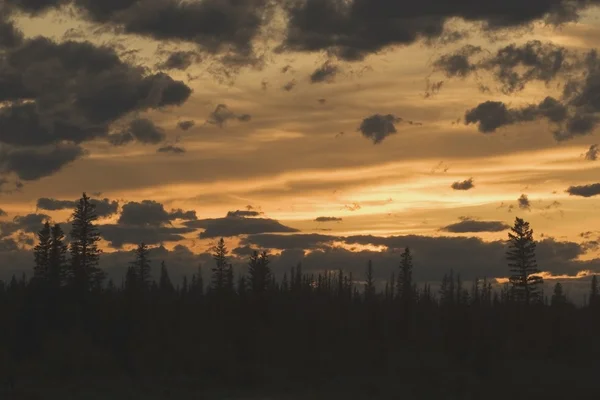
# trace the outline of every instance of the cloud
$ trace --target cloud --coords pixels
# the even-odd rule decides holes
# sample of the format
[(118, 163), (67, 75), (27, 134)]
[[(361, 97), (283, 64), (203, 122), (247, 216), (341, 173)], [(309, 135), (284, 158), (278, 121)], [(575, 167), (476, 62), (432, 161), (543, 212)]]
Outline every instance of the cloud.
[(157, 149), (158, 154), (159, 153), (163, 153), (182, 154), (186, 152), (187, 151), (183, 148), (178, 146), (171, 145), (167, 145)]
[(77, 144), (107, 135), (109, 125), (128, 114), (155, 108), (183, 104), (191, 93), (191, 88), (163, 73), (148, 75), (142, 69), (122, 61), (111, 47), (96, 46), (88, 42), (68, 41), (57, 43), (41, 36), (25, 41), (22, 45), (8, 51), (0, 60), (0, 99), (9, 103), (0, 108), (0, 141), (7, 144), (38, 146), (69, 141)]
[(566, 192), (573, 196), (587, 197), (591, 197), (595, 196), (600, 195), (600, 183), (593, 184), (578, 186), (572, 186), (567, 189)]
[(282, 86), (282, 90), (290, 92), (288, 91), (291, 91), (295, 87), (297, 83), (295, 79), (292, 79), (292, 80), (288, 82)]
[(120, 248), (125, 244), (138, 244), (143, 242), (149, 245), (158, 244), (165, 242), (176, 242), (184, 239), (183, 234), (194, 232), (196, 229), (159, 226), (153, 225), (137, 225), (133, 226), (125, 225), (107, 224), (98, 226), (101, 235), (113, 248)]
[(165, 140), (166, 136), (165, 132), (151, 121), (147, 119), (142, 119), (138, 118), (131, 121), (128, 127), (125, 131), (118, 133), (109, 135), (109, 142), (114, 145), (118, 146), (126, 144), (134, 140), (144, 144), (156, 144)]
[[(478, 130), (483, 133), (490, 133), (494, 132), (501, 127), (514, 124), (533, 121), (541, 118), (545, 118), (554, 123), (558, 124), (564, 121), (568, 118), (568, 112), (567, 107), (557, 100), (551, 97), (546, 97), (543, 101), (536, 105), (531, 105), (520, 108), (508, 108), (503, 102), (497, 101), (487, 101), (470, 110), (465, 113), (465, 122), (467, 125), (472, 124), (478, 124)], [(571, 123), (569, 119), (567, 126)]]
[(402, 119), (390, 114), (384, 115), (376, 114), (364, 119), (358, 129), (365, 137), (372, 140), (374, 144), (379, 144), (387, 137), (398, 132), (397, 131), (395, 125), (403, 120)]
[(91, 0), (76, 0), (75, 4), (85, 11), (84, 15), (96, 22), (109, 23), (126, 33), (149, 37), (160, 41), (183, 42), (195, 44), (201, 52), (219, 56), (224, 62), (239, 64), (255, 64), (257, 56), (254, 54), (253, 43), (258, 37), (262, 28), (270, 18), (270, 2), (266, 0), (243, 0), (237, 1), (205, 0), (201, 2), (185, 2), (170, 0), (160, 0), (140, 2), (132, 0), (103, 2)]
[(310, 75), (310, 79), (311, 83), (333, 82), (334, 78), (338, 74), (339, 70), (338, 66), (331, 63), (332, 62), (326, 61), (322, 66), (318, 68)]
[(9, 215), (2, 209), (0, 209), (0, 217), (3, 217)]
[(598, 159), (598, 155), (600, 151), (599, 145), (598, 144), (595, 144), (591, 145), (587, 152), (585, 154), (585, 159), (589, 161), (595, 161)]
[(464, 191), (474, 188), (473, 178), (472, 178), (462, 181), (457, 181), (453, 183), (452, 182), (451, 188), (455, 190), (459, 190)]
[(316, 222), (341, 222), (342, 220), (342, 218), (336, 217), (319, 217), (314, 220)]
[(33, 214), (29, 214), (22, 216), (15, 216), (12, 221), (0, 221), (0, 238), (6, 237), (18, 231), (23, 231), (29, 233), (35, 233), (39, 231), (45, 221), (49, 221), (51, 220), (50, 216), (43, 214)]
[(579, 12), (587, 7), (588, 3), (547, 0), (523, 3), (511, 0), (491, 6), (486, 2), (434, 0), (422, 2), (415, 2), (391, 0), (358, 0), (352, 1), (322, 0), (291, 1), (284, 4), (289, 20), (285, 39), (279, 50), (307, 52), (325, 51), (347, 61), (357, 61), (395, 45), (410, 45), (421, 39), (434, 41), (448, 36), (447, 22), (454, 18), (462, 18), (468, 21), (480, 23), (485, 31), (496, 31), (500, 29), (523, 26), (535, 21), (542, 21), (557, 24), (576, 19)]
[(140, 202), (130, 202), (123, 205), (120, 217), (117, 221), (119, 225), (130, 226), (159, 226), (169, 224), (172, 220), (177, 219), (196, 220), (196, 215), (195, 211), (174, 210), (170, 213), (165, 210), (163, 204), (152, 200), (144, 200)]
[(519, 208), (525, 210), (529, 210), (531, 209), (531, 205), (530, 200), (529, 200), (527, 195), (525, 194), (523, 194), (517, 199)]
[(261, 215), (262, 213), (258, 211), (252, 210), (237, 210), (235, 211), (230, 211), (227, 213), (227, 217), (256, 217)]
[(225, 104), (219, 104), (213, 112), (208, 116), (207, 123), (216, 125), (223, 128), (226, 123), (231, 120), (237, 120), (241, 122), (247, 122), (251, 120), (251, 116), (248, 114), (236, 114), (231, 111)]
[(170, 70), (174, 69), (181, 70), (185, 70), (189, 67), (194, 63), (200, 61), (200, 57), (196, 52), (192, 51), (175, 51), (170, 54), (165, 61), (157, 65), (159, 68), (164, 69)]
[[(36, 208), (49, 211), (55, 211), (69, 209), (75, 209), (78, 204), (78, 200), (59, 200), (51, 198), (39, 198), (36, 204)], [(112, 201), (107, 198), (102, 199), (90, 199), (90, 203), (96, 206), (96, 214), (100, 217), (107, 217), (117, 213), (119, 203), (116, 201)]]
[(326, 247), (332, 242), (339, 239), (338, 237), (318, 234), (297, 234), (285, 235), (263, 234), (254, 234), (242, 239), (240, 242), (241, 245), (252, 245), (261, 248), (285, 250), (294, 249), (314, 249)]
[(510, 226), (500, 221), (479, 221), (466, 217), (460, 217), (461, 221), (441, 228), (442, 231), (454, 233), (466, 233), (489, 232), (500, 232), (510, 228)]
[(199, 238), (204, 239), (208, 238), (231, 237), (241, 235), (247, 235), (263, 233), (285, 233), (298, 232), (297, 229), (286, 226), (275, 220), (264, 218), (247, 218), (237, 215), (239, 211), (222, 218), (210, 219), (206, 219), (184, 222), (185, 226), (193, 228), (201, 228), (205, 230), (199, 234)]
[(20, 179), (24, 181), (33, 181), (53, 174), (59, 171), (66, 165), (84, 156), (86, 153), (83, 148), (78, 145), (68, 144), (55, 145), (57, 146), (32, 147), (14, 148), (8, 147), (0, 148), (0, 172), (5, 174), (14, 173)]
[(478, 54), (483, 51), (480, 46), (467, 45), (453, 53), (441, 55), (433, 64), (434, 70), (443, 72), (447, 78), (458, 77), (465, 78), (477, 69), (477, 65), (476, 65), (470, 61), (470, 57)]
[(195, 126), (195, 121), (191, 120), (183, 120), (185, 121), (180, 121), (177, 123), (177, 127), (181, 130), (186, 131), (190, 129), (194, 126)]

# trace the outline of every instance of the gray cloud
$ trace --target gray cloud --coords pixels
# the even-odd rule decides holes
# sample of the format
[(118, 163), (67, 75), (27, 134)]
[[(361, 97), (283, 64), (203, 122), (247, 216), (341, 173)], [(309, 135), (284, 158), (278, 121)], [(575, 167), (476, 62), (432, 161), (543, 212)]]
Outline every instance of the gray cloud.
[(470, 61), (470, 57), (478, 54), (483, 51), (480, 46), (467, 45), (453, 53), (441, 55), (433, 64), (434, 70), (441, 71), (449, 78), (456, 77), (460, 77), (464, 78), (468, 76), (477, 69), (477, 65)]
[(531, 204), (526, 194), (523, 194), (517, 199), (519, 208), (525, 210), (530, 210), (531, 208)]
[(177, 123), (177, 127), (181, 130), (186, 131), (190, 129), (194, 126), (195, 126), (195, 121), (191, 120), (183, 120), (185, 121), (180, 121)]
[(341, 222), (342, 220), (342, 218), (336, 217), (318, 217), (313, 221), (318, 222)]
[(451, 188), (455, 190), (460, 190), (465, 191), (474, 188), (473, 178), (472, 178), (462, 181), (457, 181), (453, 183), (452, 182)]
[(573, 196), (587, 197), (591, 197), (595, 196), (600, 195), (600, 183), (593, 184), (578, 186), (572, 186), (567, 189), (566, 192)]
[(184, 224), (188, 227), (205, 229), (199, 234), (199, 238), (203, 239), (207, 238), (230, 237), (241, 235), (257, 234), (262, 233), (280, 233), (299, 232), (294, 228), (288, 227), (273, 219), (261, 218), (247, 218), (239, 216), (229, 215), (225, 218), (205, 219), (194, 221), (189, 221)]
[(534, 2), (520, 3), (516, 0), (509, 0), (492, 6), (489, 2), (461, 0), (449, 2), (445, 0), (431, 0), (420, 2), (389, 0), (357, 0), (350, 2), (342, 2), (335, 0), (287, 1), (284, 6), (289, 17), (286, 38), (279, 51), (287, 50), (308, 52), (325, 51), (347, 61), (363, 60), (367, 55), (377, 53), (386, 48), (396, 45), (409, 45), (421, 39), (433, 41), (447, 37), (449, 32), (445, 27), (447, 21), (458, 16), (468, 21), (483, 23), (483, 30), (490, 31), (510, 27), (519, 27), (535, 21), (544, 21), (557, 24), (576, 18), (579, 11), (587, 7), (589, 2), (574, 2), (558, 0), (542, 0)]
[(216, 125), (223, 128), (226, 123), (231, 120), (237, 120), (243, 122), (247, 122), (251, 120), (251, 116), (248, 114), (236, 114), (231, 111), (225, 104), (219, 104), (213, 112), (209, 116), (207, 120), (208, 123)]
[(462, 217), (460, 222), (455, 223), (441, 228), (442, 231), (454, 233), (465, 233), (488, 232), (500, 232), (510, 228), (510, 226), (500, 221), (480, 221), (476, 220), (466, 217)]
[(133, 141), (134, 140), (144, 144), (156, 144), (165, 140), (166, 136), (165, 132), (151, 121), (147, 119), (138, 118), (131, 121), (127, 129), (119, 133), (109, 135), (108, 139), (110, 143), (116, 146), (124, 145)]
[(45, 221), (49, 221), (51, 220), (50, 216), (43, 214), (29, 214), (22, 216), (17, 216), (11, 221), (0, 221), (0, 238), (6, 237), (18, 231), (23, 231), (29, 233), (35, 233), (39, 231)]
[(108, 224), (99, 226), (100, 233), (105, 240), (109, 242), (110, 246), (116, 248), (120, 248), (125, 244), (137, 244), (143, 242), (149, 245), (158, 244), (165, 242), (176, 242), (184, 239), (183, 234), (194, 232), (196, 229), (146, 225), (140, 225), (134, 226), (124, 225)]
[(338, 66), (331, 63), (332, 62), (326, 61), (322, 66), (318, 68), (310, 75), (310, 79), (311, 83), (333, 82), (334, 78), (338, 74), (339, 70)]
[[(36, 208), (49, 211), (53, 211), (69, 209), (73, 209), (77, 207), (78, 201), (76, 200), (59, 200), (51, 198), (39, 198), (36, 204)], [(118, 210), (119, 201), (112, 201), (107, 198), (102, 199), (90, 199), (90, 203), (95, 206), (96, 214), (100, 217), (107, 217), (116, 214)]]
[(159, 153), (163, 153), (182, 154), (186, 152), (186, 150), (185, 149), (179, 146), (170, 145), (166, 145), (157, 149), (158, 154)]
[(152, 200), (144, 200), (140, 202), (130, 202), (123, 205), (120, 217), (117, 221), (119, 225), (130, 226), (152, 226), (157, 227), (162, 225), (169, 224), (172, 220), (177, 219), (193, 220), (197, 219), (195, 211), (174, 210), (170, 213), (165, 210), (163, 204)]
[(227, 213), (227, 217), (257, 217), (261, 215), (262, 213), (258, 211), (252, 210), (237, 210), (235, 211), (230, 211)]
[(54, 146), (14, 148), (7, 147), (0, 148), (0, 173), (14, 173), (19, 178), (24, 181), (33, 181), (53, 174), (59, 171), (66, 165), (84, 156), (86, 153), (83, 148), (77, 145), (62, 144)]
[(373, 141), (374, 144), (379, 144), (387, 137), (398, 132), (394, 124), (401, 122), (403, 119), (390, 114), (384, 115), (376, 114), (364, 119), (358, 129), (365, 137)]
[(289, 91), (293, 90), (297, 83), (295, 79), (292, 79), (292, 80), (288, 82), (282, 86), (282, 90), (286, 91), (290, 92)]
[(157, 65), (160, 68), (169, 70), (174, 69), (181, 70), (185, 70), (190, 67), (193, 63), (201, 61), (199, 56), (196, 52), (190, 51), (175, 51), (170, 54), (165, 61)]
[(596, 161), (598, 158), (598, 154), (600, 153), (600, 149), (598, 144), (595, 144), (591, 145), (587, 152), (585, 154), (585, 159), (589, 161)]

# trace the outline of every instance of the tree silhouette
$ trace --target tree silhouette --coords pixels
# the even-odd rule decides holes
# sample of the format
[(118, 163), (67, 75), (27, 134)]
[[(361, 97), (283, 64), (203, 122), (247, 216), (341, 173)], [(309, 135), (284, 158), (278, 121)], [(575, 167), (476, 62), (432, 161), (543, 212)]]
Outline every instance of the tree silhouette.
[(63, 286), (66, 282), (67, 266), (67, 260), (68, 246), (64, 243), (65, 237), (64, 232), (59, 224), (55, 224), (51, 229), (51, 243), (49, 257), (49, 279), (51, 287), (56, 288)]
[(146, 244), (142, 242), (140, 243), (135, 251), (135, 259), (131, 262), (131, 266), (132, 266), (135, 272), (135, 276), (137, 280), (137, 287), (143, 290), (148, 290), (150, 286), (151, 282), (151, 269), (149, 257), (149, 250)]
[(414, 295), (413, 290), (413, 285), (412, 274), (413, 270), (412, 257), (410, 250), (407, 246), (401, 255), (400, 268), (398, 276), (397, 290), (396, 291), (398, 296), (404, 307), (408, 307), (412, 303)]
[(169, 294), (174, 292), (174, 287), (168, 273), (167, 267), (165, 262), (163, 260), (161, 263), (161, 268), (159, 284), (159, 290), (163, 293)]
[(375, 283), (373, 273), (373, 267), (372, 262), (370, 259), (367, 266), (365, 280), (364, 289), (364, 293), (365, 301), (369, 302), (374, 300), (376, 292)]
[(255, 296), (262, 296), (267, 292), (272, 278), (272, 274), (269, 265), (270, 261), (266, 251), (261, 252), (260, 254), (255, 250), (250, 257), (248, 268), (248, 280), (251, 292)]
[(39, 282), (47, 283), (50, 275), (50, 258), (52, 243), (50, 223), (47, 220), (44, 224), (42, 229), (37, 233), (38, 243), (34, 248), (34, 279)]
[(528, 305), (534, 302), (539, 303), (543, 299), (540, 287), (543, 283), (543, 278), (538, 275), (540, 272), (537, 266), (535, 254), (536, 244), (533, 238), (533, 231), (530, 227), (529, 223), (517, 217), (514, 225), (508, 235), (509, 238), (508, 243), (507, 257), (511, 274), (509, 280), (512, 286), (512, 293), (514, 301)]
[(554, 307), (561, 307), (567, 304), (567, 299), (563, 291), (563, 288), (560, 282), (557, 282), (554, 287), (553, 292), (551, 299), (551, 305)]
[(102, 252), (98, 247), (98, 243), (101, 239), (100, 235), (94, 223), (97, 219), (97, 215), (95, 211), (95, 206), (84, 192), (72, 215), (72, 229), (70, 233), (71, 239), (70, 247), (71, 259), (69, 275), (72, 285), (80, 292), (86, 292), (93, 288), (99, 288), (105, 276), (102, 270), (98, 268), (99, 258)]

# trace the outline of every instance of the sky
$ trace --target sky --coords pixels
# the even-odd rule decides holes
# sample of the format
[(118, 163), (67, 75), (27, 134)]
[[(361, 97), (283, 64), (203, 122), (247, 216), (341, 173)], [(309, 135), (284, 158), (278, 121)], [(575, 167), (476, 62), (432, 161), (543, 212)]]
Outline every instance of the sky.
[(34, 234), (43, 220), (67, 224), (73, 203), (84, 191), (98, 203), (106, 269), (124, 270), (132, 248), (142, 240), (155, 248), (155, 259), (166, 259), (181, 275), (210, 260), (207, 251), (222, 236), (240, 266), (252, 249), (269, 248), (280, 273), (301, 261), (307, 270), (344, 269), (363, 274), (367, 259), (373, 259), (378, 278), (385, 279), (397, 268), (400, 252), (407, 246), (414, 250), (416, 279), (436, 282), (451, 267), (469, 280), (475, 277), (504, 278), (507, 274), (503, 243), (516, 216), (529, 221), (538, 243), (538, 263), (545, 277), (584, 282), (600, 269), (600, 141), (596, 133), (600, 120), (600, 59), (594, 49), (600, 40), (600, 0), (556, 0), (487, 2), (482, 0), (187, 0), (6, 0), (0, 8), (0, 256), (2, 276), (30, 268)]

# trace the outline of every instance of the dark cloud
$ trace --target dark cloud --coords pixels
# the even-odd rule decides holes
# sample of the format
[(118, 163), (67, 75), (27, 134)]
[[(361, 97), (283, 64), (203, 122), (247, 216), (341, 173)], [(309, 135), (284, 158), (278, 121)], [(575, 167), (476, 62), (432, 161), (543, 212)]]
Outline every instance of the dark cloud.
[(551, 97), (546, 97), (543, 101), (536, 105), (531, 105), (521, 108), (508, 108), (503, 102), (497, 101), (487, 101), (466, 112), (465, 119), (465, 124), (478, 124), (478, 130), (483, 133), (488, 133), (495, 132), (498, 128), (509, 125), (525, 122), (533, 121), (540, 118), (546, 118), (550, 121), (557, 124), (566, 120), (568, 113), (566, 106), (557, 100)]
[(213, 112), (208, 116), (207, 123), (213, 124), (218, 126), (222, 128), (228, 121), (233, 120), (237, 120), (243, 122), (247, 122), (251, 120), (251, 116), (247, 114), (236, 114), (229, 109), (225, 104), (219, 104)]
[(0, 149), (0, 173), (14, 173), (20, 179), (24, 181), (30, 181), (39, 179), (53, 174), (59, 171), (66, 165), (84, 156), (86, 153), (83, 148), (77, 145), (62, 144), (64, 145), (46, 146), (39, 148), (4, 148)]
[(297, 83), (295, 79), (292, 79), (292, 80), (288, 82), (282, 86), (282, 90), (286, 91), (290, 92), (289, 91), (293, 90)]
[(35, 233), (39, 231), (45, 221), (49, 221), (51, 220), (50, 216), (43, 214), (29, 214), (22, 216), (17, 216), (11, 221), (0, 221), (0, 238), (6, 237), (18, 231), (23, 231), (29, 233)]
[(186, 131), (190, 129), (195, 125), (195, 121), (191, 120), (187, 120), (183, 121), (179, 121), (177, 124), (177, 127), (181, 130)]
[(0, 253), (16, 251), (20, 249), (19, 248), (18, 244), (14, 239), (10, 238), (2, 238), (4, 239), (0, 239)]
[(578, 186), (572, 186), (567, 189), (566, 192), (573, 196), (587, 197), (591, 197), (595, 196), (600, 195), (600, 183), (593, 184)]
[(114, 145), (123, 145), (135, 140), (138, 142), (145, 144), (156, 144), (165, 140), (166, 136), (165, 132), (151, 121), (147, 119), (138, 119), (131, 120), (128, 127), (125, 131), (118, 133), (109, 135), (109, 142)]
[(339, 66), (335, 65), (328, 61), (324, 63), (321, 67), (317, 68), (310, 76), (311, 83), (332, 82), (339, 71)]
[(194, 232), (196, 229), (159, 226), (143, 225), (124, 225), (108, 224), (99, 226), (99, 231), (103, 238), (108, 241), (111, 247), (120, 248), (125, 244), (137, 244), (143, 242), (149, 245), (158, 244), (165, 242), (176, 242), (184, 239), (183, 234)]
[(529, 200), (527, 195), (525, 194), (523, 194), (517, 199), (519, 208), (525, 210), (529, 210), (531, 209), (531, 205), (530, 200)]
[(200, 239), (223, 237), (231, 237), (241, 235), (248, 235), (264, 233), (284, 233), (299, 232), (294, 228), (288, 227), (273, 219), (261, 218), (248, 218), (228, 214), (226, 218), (206, 219), (186, 222), (185, 225), (192, 228), (201, 228), (205, 230), (199, 236)]
[(462, 181), (457, 181), (453, 183), (452, 182), (451, 188), (455, 190), (460, 190), (465, 191), (474, 188), (473, 178), (472, 178)]
[(186, 150), (185, 149), (179, 146), (170, 145), (166, 145), (157, 149), (158, 154), (159, 153), (163, 153), (182, 154), (186, 152)]
[(158, 65), (159, 68), (164, 69), (170, 70), (174, 69), (181, 70), (185, 70), (189, 67), (194, 63), (200, 61), (200, 57), (196, 52), (190, 51), (177, 51), (170, 54), (166, 60)]
[(379, 144), (387, 137), (398, 132), (394, 124), (401, 122), (403, 119), (390, 114), (384, 115), (376, 114), (364, 119), (358, 129), (365, 137), (372, 140), (374, 144)]
[[(77, 207), (78, 201), (76, 200), (59, 200), (51, 198), (39, 198), (36, 204), (36, 208), (49, 211), (53, 211), (69, 209), (73, 209)], [(117, 201), (112, 201), (107, 198), (102, 199), (90, 199), (90, 203), (96, 206), (96, 214), (100, 217), (107, 217), (117, 213), (119, 205)]]
[(17, 46), (21, 44), (23, 40), (23, 33), (15, 26), (14, 22), (8, 19), (9, 18), (8, 11), (0, 4), (0, 50), (4, 48), (12, 48)]
[(119, 225), (128, 226), (154, 226), (156, 227), (168, 224), (174, 219), (195, 220), (197, 219), (195, 211), (172, 210), (170, 213), (166, 211), (163, 204), (152, 200), (144, 200), (140, 202), (130, 202), (123, 205), (121, 214), (117, 222)]
[(7, 215), (7, 213), (2, 209), (0, 209), (0, 217), (8, 216)]
[[(165, 74), (146, 75), (143, 69), (123, 62), (111, 47), (98, 47), (88, 42), (67, 41), (56, 43), (46, 38), (39, 37), (26, 41), (20, 46), (10, 50), (0, 61), (0, 89), (3, 99), (11, 102), (0, 109), (0, 141), (8, 144), (19, 145), (42, 145), (67, 141), (79, 143), (106, 135), (110, 124), (131, 112), (182, 104), (189, 96), (192, 90), (182, 82), (176, 81)], [(20, 100), (30, 100), (26, 104)]]
[(430, 40), (441, 39), (449, 35), (445, 25), (450, 19), (458, 17), (468, 21), (481, 23), (484, 30), (491, 31), (506, 28), (523, 26), (535, 21), (544, 21), (557, 24), (576, 18), (579, 11), (588, 6), (590, 2), (573, 2), (565, 0), (545, 0), (523, 3), (516, 0), (502, 1), (497, 4), (481, 1), (459, 0), (455, 1), (433, 0), (414, 2), (407, 0), (358, 0), (352, 1), (326, 0), (306, 0), (302, 1), (286, 1), (284, 6), (289, 18), (286, 37), (279, 51), (287, 50), (308, 52), (325, 51), (347, 61), (361, 60), (388, 47), (396, 45), (409, 45), (421, 39)]
[(227, 213), (227, 217), (257, 217), (261, 215), (262, 213), (258, 211), (252, 210), (237, 210), (235, 211), (230, 211)]
[(589, 161), (596, 161), (598, 158), (598, 154), (600, 153), (600, 149), (598, 144), (595, 144), (591, 145), (587, 152), (585, 154), (585, 159)]
[(242, 245), (253, 245), (262, 248), (285, 250), (294, 249), (316, 249), (326, 247), (332, 242), (340, 239), (339, 237), (317, 234), (297, 234), (285, 235), (263, 234), (254, 234), (242, 239), (240, 243)]
[(483, 51), (480, 46), (467, 45), (453, 53), (443, 55), (433, 62), (434, 70), (441, 71), (448, 77), (466, 77), (476, 70), (478, 66), (470, 61), (470, 57), (478, 54)]
[(500, 232), (510, 228), (510, 226), (500, 221), (480, 221), (476, 220), (466, 217), (462, 217), (460, 222), (455, 223), (441, 228), (442, 231), (454, 233), (466, 233), (489, 232)]
[(336, 217), (319, 217), (314, 220), (316, 222), (341, 222), (342, 220), (342, 218)]

